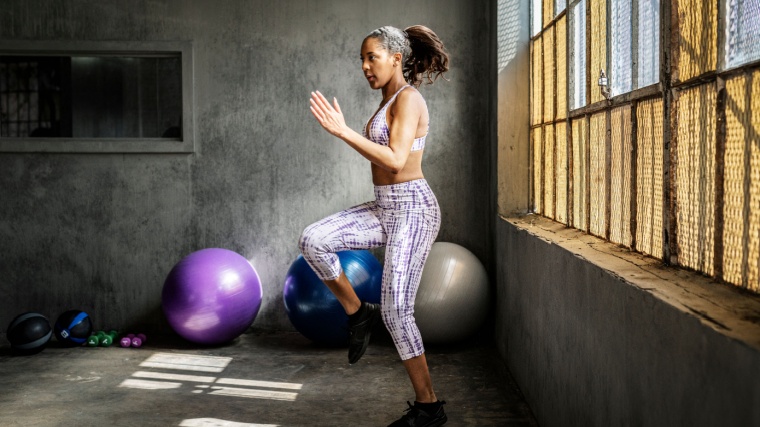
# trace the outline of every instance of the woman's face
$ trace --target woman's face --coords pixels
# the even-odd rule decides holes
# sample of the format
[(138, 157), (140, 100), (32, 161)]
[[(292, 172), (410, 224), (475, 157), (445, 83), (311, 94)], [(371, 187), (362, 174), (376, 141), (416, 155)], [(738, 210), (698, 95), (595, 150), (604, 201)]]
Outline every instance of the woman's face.
[[(372, 89), (378, 89), (384, 87), (392, 78), (400, 60), (401, 54), (392, 54), (381, 45), (376, 38), (366, 38), (362, 44), (361, 52), (362, 70)], [(396, 67), (393, 66), (396, 62)]]

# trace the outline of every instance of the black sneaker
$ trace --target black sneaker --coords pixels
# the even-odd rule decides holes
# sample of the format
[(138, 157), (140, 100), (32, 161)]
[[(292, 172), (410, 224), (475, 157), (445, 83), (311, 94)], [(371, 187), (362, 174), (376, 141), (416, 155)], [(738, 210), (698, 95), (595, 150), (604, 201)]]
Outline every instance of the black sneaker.
[(447, 422), (447, 417), (442, 406), (447, 402), (441, 401), (438, 410), (434, 413), (430, 413), (423, 410), (416, 403), (413, 405), (407, 401), (409, 407), (404, 415), (398, 420), (389, 425), (388, 427), (434, 427), (441, 426)]
[(349, 331), (349, 348), (348, 357), (350, 365), (356, 363), (364, 354), (369, 343), (372, 330), (381, 318), (380, 305), (378, 304), (364, 302), (364, 312), (361, 317), (354, 322), (349, 321), (348, 327)]

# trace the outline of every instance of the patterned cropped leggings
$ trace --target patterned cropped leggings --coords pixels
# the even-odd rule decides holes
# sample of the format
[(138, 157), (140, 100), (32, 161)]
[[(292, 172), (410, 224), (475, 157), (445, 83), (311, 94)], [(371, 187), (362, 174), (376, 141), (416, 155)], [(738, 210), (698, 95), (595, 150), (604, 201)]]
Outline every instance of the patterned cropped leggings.
[(414, 303), (424, 264), (440, 227), (440, 212), (436, 198), (425, 180), (421, 179), (397, 184), (374, 187), (375, 200), (350, 208), (327, 217), (307, 227), (303, 232), (299, 243), (301, 251), (305, 259), (321, 280), (333, 280), (339, 277), (342, 269), (336, 252), (348, 250), (367, 249), (386, 246), (385, 259), (382, 280), (381, 308), (383, 320), (393, 339), (402, 361), (424, 354), (424, 348), (414, 317)]

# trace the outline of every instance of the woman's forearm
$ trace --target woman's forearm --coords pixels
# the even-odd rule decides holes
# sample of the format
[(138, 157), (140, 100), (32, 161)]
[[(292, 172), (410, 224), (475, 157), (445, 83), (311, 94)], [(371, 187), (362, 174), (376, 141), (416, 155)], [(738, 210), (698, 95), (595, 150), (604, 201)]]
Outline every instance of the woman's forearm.
[(350, 128), (346, 127), (344, 131), (336, 135), (372, 163), (383, 169), (395, 174), (399, 173), (403, 168), (406, 162), (408, 156), (393, 150), (391, 147), (377, 144), (367, 139), (362, 135)]
[[(387, 146), (377, 144), (369, 140), (346, 125), (341, 109), (335, 97), (332, 105), (327, 100), (318, 90), (311, 93), (310, 110), (323, 128), (331, 134), (341, 139), (371, 162), (381, 168), (395, 174), (399, 173), (403, 168), (407, 160), (411, 143), (404, 149), (401, 143), (402, 148), (393, 149), (394, 143)], [(399, 140), (405, 140), (404, 135), (400, 135)]]

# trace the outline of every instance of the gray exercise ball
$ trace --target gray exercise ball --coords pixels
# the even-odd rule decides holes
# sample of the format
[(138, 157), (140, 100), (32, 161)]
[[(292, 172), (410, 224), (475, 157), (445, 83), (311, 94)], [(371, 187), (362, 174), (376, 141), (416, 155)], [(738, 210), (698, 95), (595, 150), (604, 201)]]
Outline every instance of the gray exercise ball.
[(432, 344), (457, 342), (468, 337), (478, 330), (487, 315), (489, 304), (489, 285), (486, 270), (478, 258), (467, 249), (457, 244), (445, 242), (437, 242), (432, 245), (430, 253), (423, 269), (421, 281), (415, 302), (415, 318), (424, 343)]

